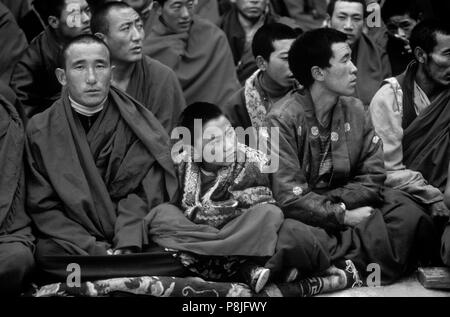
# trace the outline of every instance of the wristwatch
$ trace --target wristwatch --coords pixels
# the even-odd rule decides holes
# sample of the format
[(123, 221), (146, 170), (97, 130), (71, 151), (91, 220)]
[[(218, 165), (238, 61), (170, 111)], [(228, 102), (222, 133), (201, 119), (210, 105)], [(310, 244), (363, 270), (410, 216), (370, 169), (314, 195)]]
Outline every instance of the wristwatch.
[(339, 205), (344, 211), (348, 210), (346, 209), (346, 205), (342, 202), (340, 202)]

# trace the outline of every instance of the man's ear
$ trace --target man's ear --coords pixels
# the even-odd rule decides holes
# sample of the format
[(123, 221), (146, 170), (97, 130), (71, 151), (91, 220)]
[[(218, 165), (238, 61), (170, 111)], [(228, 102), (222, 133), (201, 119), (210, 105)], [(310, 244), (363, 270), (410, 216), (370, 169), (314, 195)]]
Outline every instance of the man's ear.
[(106, 35), (100, 32), (97, 32), (93, 35), (95, 36), (102, 40), (103, 41), (107, 44), (108, 44), (107, 41), (107, 37), (105, 36)]
[(154, 11), (160, 16), (162, 13), (162, 7), (159, 2), (155, 1), (153, 1), (153, 3), (152, 10), (156, 10)]
[(55, 70), (55, 74), (59, 83), (63, 86), (65, 86), (67, 83), (66, 75), (64, 70), (60, 68), (56, 68)]
[(53, 16), (49, 16), (48, 18), (48, 22), (51, 28), (52, 27), (54, 29), (58, 29), (59, 27), (60, 20), (57, 17)]
[(320, 82), (324, 81), (325, 77), (324, 70), (317, 66), (313, 66), (311, 69), (311, 74), (314, 79), (315, 80)]
[(111, 65), (111, 77), (110, 82), (113, 83), (114, 81), (116, 69), (116, 66), (115, 65)]
[(414, 50), (414, 56), (417, 61), (422, 64), (426, 63), (427, 57), (427, 55), (423, 49), (419, 47), (416, 47)]
[(329, 14), (326, 14), (326, 17), (324, 22), (325, 26), (326, 27), (331, 28), (331, 18)]
[(266, 71), (267, 69), (267, 63), (262, 56), (258, 55), (256, 58), (256, 64), (259, 70), (260, 69), (262, 71)]

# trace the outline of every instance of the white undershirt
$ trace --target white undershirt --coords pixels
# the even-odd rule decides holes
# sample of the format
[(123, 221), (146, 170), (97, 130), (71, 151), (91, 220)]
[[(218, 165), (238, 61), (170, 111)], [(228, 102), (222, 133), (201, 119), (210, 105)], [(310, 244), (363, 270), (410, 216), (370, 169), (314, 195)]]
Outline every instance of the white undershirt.
[(90, 117), (103, 110), (103, 108), (107, 98), (104, 99), (99, 105), (92, 107), (87, 107), (80, 104), (75, 101), (69, 96), (69, 101), (70, 99), (71, 106), (74, 110), (76, 112), (84, 116)]
[(431, 103), (427, 95), (426, 94), (416, 82), (415, 80), (414, 82), (414, 106), (416, 114), (418, 115), (426, 109)]

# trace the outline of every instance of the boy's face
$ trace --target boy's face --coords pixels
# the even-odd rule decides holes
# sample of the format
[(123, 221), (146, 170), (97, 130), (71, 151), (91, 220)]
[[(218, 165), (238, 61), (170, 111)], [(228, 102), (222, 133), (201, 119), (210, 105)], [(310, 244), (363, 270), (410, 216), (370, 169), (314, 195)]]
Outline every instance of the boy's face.
[(219, 117), (202, 124), (202, 133), (199, 132), (194, 143), (195, 149), (202, 152), (202, 161), (208, 163), (216, 165), (225, 166), (229, 165), (234, 162), (235, 158), (236, 140), (237, 140), (235, 132), (228, 119), (223, 115)]

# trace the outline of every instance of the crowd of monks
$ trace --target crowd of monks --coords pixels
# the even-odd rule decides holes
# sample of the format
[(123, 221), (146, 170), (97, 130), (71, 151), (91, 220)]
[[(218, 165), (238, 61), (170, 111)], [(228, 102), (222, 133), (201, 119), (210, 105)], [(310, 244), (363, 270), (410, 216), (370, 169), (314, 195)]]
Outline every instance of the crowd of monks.
[[(68, 263), (80, 264), (83, 280), (146, 275), (179, 276), (196, 275), (179, 259), (188, 256), (207, 266), (206, 257), (216, 257), (229, 264), (237, 258), (258, 260), (247, 281), (257, 293), (268, 280), (292, 283), (336, 268), (348, 272), (346, 287), (363, 285), (368, 266), (374, 263), (381, 267), (381, 284), (391, 284), (420, 266), (450, 266), (450, 24), (442, 18), (442, 12), (450, 12), (450, 5), (439, 1), (373, 0), (331, 0), (309, 1), (277, 0), (0, 0), (0, 294), (20, 294), (31, 283), (64, 282)], [(266, 153), (247, 139), (231, 147), (223, 140), (233, 138), (238, 128), (256, 131), (255, 136), (269, 142)], [(185, 127), (195, 138), (173, 153), (179, 127)], [(209, 160), (202, 155), (209, 143), (216, 153), (232, 151), (232, 160)], [(207, 126), (221, 132), (210, 139), (203, 134)], [(264, 166), (277, 161), (276, 168), (263, 174)], [(194, 155), (199, 146), (200, 160)]]

